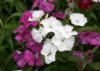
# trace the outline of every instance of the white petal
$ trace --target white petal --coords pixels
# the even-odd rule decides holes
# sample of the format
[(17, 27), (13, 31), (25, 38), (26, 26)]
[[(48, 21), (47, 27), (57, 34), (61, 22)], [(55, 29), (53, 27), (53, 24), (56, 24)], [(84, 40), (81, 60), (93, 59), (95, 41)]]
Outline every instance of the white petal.
[(45, 37), (48, 33), (52, 32), (52, 29), (51, 28), (47, 28), (47, 27), (43, 29), (41, 34)]
[(73, 26), (69, 25), (66, 25), (65, 28), (66, 32), (71, 32), (73, 30)]
[(70, 14), (71, 23), (78, 26), (84, 26), (87, 22), (87, 18), (83, 15), (85, 14), (77, 13), (74, 13)]
[(45, 13), (41, 10), (37, 10), (33, 11), (32, 17), (29, 17), (28, 21), (40, 21), (40, 20), (44, 14)]
[(61, 45), (57, 47), (58, 51), (61, 51), (62, 52), (67, 50), (67, 44), (66, 46), (65, 42), (61, 42), (63, 43)]
[(43, 37), (41, 33), (40, 32), (42, 31), (34, 29), (31, 31), (31, 32), (33, 39), (34, 39), (38, 42), (40, 43), (43, 39)]
[(48, 17), (50, 18), (43, 19), (41, 22), (41, 24), (45, 27), (43, 28), (49, 27), (47, 28), (52, 28), (57, 26), (62, 25), (61, 22), (54, 17)]
[(56, 54), (51, 54), (53, 55), (46, 56), (45, 59), (46, 64), (49, 64), (55, 61), (56, 60), (55, 55)]
[(55, 46), (60, 46), (62, 42), (62, 37), (59, 36), (61, 35), (55, 35), (54, 37), (53, 35), (52, 42)]
[(51, 54), (55, 54), (57, 51), (56, 45), (55, 47), (53, 44), (52, 44), (50, 39), (47, 39), (44, 43), (42, 51), (41, 49), (41, 54), (45, 56), (47, 56)]
[(67, 49), (65, 50), (71, 51), (73, 46), (74, 46), (75, 40), (75, 39), (76, 38), (72, 37), (68, 39), (64, 39), (66, 40), (64, 41), (67, 46)]
[(57, 47), (58, 51), (71, 51), (73, 46), (74, 46), (75, 39), (73, 38), (75, 37), (72, 37), (68, 39), (65, 39), (62, 43), (60, 47)]
[(43, 47), (42, 51), (41, 49), (41, 54), (45, 56), (49, 55), (51, 52), (52, 44), (47, 43), (49, 44), (44, 44)]

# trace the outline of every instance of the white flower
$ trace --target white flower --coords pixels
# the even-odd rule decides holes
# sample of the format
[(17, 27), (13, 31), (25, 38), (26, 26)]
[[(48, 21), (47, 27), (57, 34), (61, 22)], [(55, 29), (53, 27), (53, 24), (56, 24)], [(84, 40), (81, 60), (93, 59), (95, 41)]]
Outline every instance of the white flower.
[(73, 26), (69, 25), (63, 26), (64, 25), (57, 27), (55, 27), (55, 35), (59, 35), (64, 38), (69, 38), (73, 36), (73, 35), (77, 35), (77, 32), (75, 31), (73, 31)]
[(78, 33), (75, 31), (73, 31), (73, 26), (69, 25), (66, 25), (65, 28), (66, 34), (65, 38), (69, 38), (73, 36), (73, 35), (77, 35)]
[(71, 14), (70, 15), (70, 19), (72, 24), (79, 26), (83, 26), (87, 23), (87, 19), (84, 15), (84, 14), (77, 13), (73, 13)]
[(45, 60), (46, 64), (51, 64), (49, 63), (55, 62), (56, 58), (55, 59), (55, 54), (50, 54), (52, 55), (45, 56)]
[(63, 38), (61, 35), (61, 33), (57, 32), (56, 32), (54, 36), (53, 36), (51, 40), (53, 40), (51, 42), (56, 46), (60, 46), (62, 42)]
[(100, 0), (91, 0), (94, 2), (100, 2)]
[(44, 28), (44, 32), (43, 30), (44, 35), (47, 35), (47, 33), (52, 32), (54, 32), (54, 28), (57, 27), (61, 26), (62, 25), (61, 22), (54, 17), (51, 17), (44, 19), (40, 22), (43, 26)]
[[(62, 52), (63, 51), (71, 51), (74, 45), (75, 39), (74, 37), (71, 37), (67, 39), (62, 39), (58, 41), (59, 40), (55, 40), (55, 42), (52, 43), (57, 45), (55, 45), (57, 48), (57, 50)], [(58, 45), (55, 43), (59, 42), (59, 44)], [(53, 41), (54, 41), (54, 40), (53, 40)]]
[[(73, 37), (73, 35), (77, 35), (77, 32), (76, 31), (72, 31), (73, 30), (73, 27), (69, 25), (67, 25), (64, 27), (65, 30), (61, 30), (61, 27), (59, 31), (56, 31), (55, 34), (51, 40), (53, 40), (51, 41), (57, 47), (58, 51), (70, 51), (72, 48), (74, 44), (75, 38)], [(65, 34), (66, 36), (63, 35), (63, 33), (62, 33), (63, 31), (65, 31)], [(61, 30), (61, 31), (60, 30)], [(59, 31), (60, 31), (60, 32)], [(62, 32), (61, 31), (62, 31)]]
[(58, 51), (71, 51), (73, 47), (75, 42), (75, 38), (73, 37), (66, 39), (63, 40), (61, 45), (57, 47)]
[(68, 39), (65, 39), (64, 41), (67, 47), (67, 49), (65, 50), (70, 51), (71, 51), (74, 46), (75, 41), (75, 37), (73, 36)]
[(43, 39), (43, 37), (41, 33), (42, 33), (42, 29), (44, 28), (40, 27), (39, 30), (34, 29), (33, 28), (31, 32), (33, 39), (34, 39), (38, 42), (40, 43)]
[(54, 17), (52, 16), (48, 18), (42, 20), (41, 23), (45, 29), (46, 27), (51, 28), (52, 28), (56, 27), (60, 25), (62, 25), (62, 23)]
[(40, 20), (44, 14), (45, 13), (41, 10), (35, 10), (34, 12), (33, 10), (32, 17), (29, 17), (28, 21), (40, 21)]
[(55, 36), (51, 39), (47, 39), (44, 43), (43, 48), (41, 51), (41, 54), (44, 55), (46, 64), (49, 64), (55, 61), (57, 59), (55, 57), (57, 50), (62, 52), (65, 51), (71, 51), (73, 46), (74, 46), (75, 38), (73, 36), (67, 39), (65, 39), (61, 37), (60, 38), (60, 34), (59, 36), (57, 35)]
[(41, 54), (45, 56), (45, 60), (46, 64), (48, 64), (55, 61), (55, 57), (57, 50), (56, 46), (55, 46), (52, 44), (50, 39), (47, 39), (44, 44), (43, 47), (42, 51), (41, 49)]

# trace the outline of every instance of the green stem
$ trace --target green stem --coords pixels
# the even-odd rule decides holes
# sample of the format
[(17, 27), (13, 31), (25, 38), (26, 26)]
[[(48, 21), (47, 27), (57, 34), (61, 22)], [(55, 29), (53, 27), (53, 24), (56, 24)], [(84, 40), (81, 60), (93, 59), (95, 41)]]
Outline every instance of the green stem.
[(98, 50), (99, 46), (97, 46), (93, 48), (92, 52), (94, 53)]
[(30, 67), (29, 66), (28, 71), (31, 71), (32, 69), (32, 67)]
[(20, 16), (20, 13), (15, 13), (13, 14), (7, 18), (6, 22), (7, 22), (12, 18), (18, 16)]
[(3, 23), (1, 19), (0, 20), (0, 25), (3, 26)]

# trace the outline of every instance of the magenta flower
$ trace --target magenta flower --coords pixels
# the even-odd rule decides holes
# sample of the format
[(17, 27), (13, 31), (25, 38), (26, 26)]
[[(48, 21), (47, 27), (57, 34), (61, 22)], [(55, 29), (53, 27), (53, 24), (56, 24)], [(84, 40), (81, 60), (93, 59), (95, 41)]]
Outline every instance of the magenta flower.
[(25, 26), (30, 26), (30, 22), (28, 21), (29, 17), (33, 16), (32, 15), (32, 12), (30, 11), (25, 11), (22, 16), (20, 20), (21, 23), (25, 24)]
[(51, 3), (56, 1), (54, 0), (48, 0), (48, 2), (52, 2)]
[(22, 52), (21, 52), (17, 50), (15, 51), (14, 51), (12, 55), (14, 60), (17, 61), (20, 59)]
[(22, 16), (20, 20), (20, 22), (24, 24), (26, 27), (33, 26), (37, 26), (38, 22), (36, 21), (31, 21), (33, 22), (29, 21), (28, 22), (29, 17), (32, 17), (32, 11), (25, 11)]
[(45, 0), (40, 0), (39, 8), (44, 11), (46, 12), (50, 12), (54, 10), (54, 5), (51, 3), (43, 1)]
[(20, 59), (19, 60), (17, 63), (18, 66), (22, 68), (26, 65), (26, 63), (25, 59), (22, 58)]
[(73, 54), (75, 56), (82, 59), (84, 58), (84, 56), (83, 52), (79, 51), (74, 51)]
[(18, 53), (21, 51), (15, 51), (13, 54), (13, 58), (16, 62), (19, 67), (22, 68), (26, 65), (32, 66), (37, 65), (35, 66), (39, 66), (43, 65), (41, 58), (41, 56), (37, 54), (35, 54), (29, 50), (25, 50), (24, 52)]
[(15, 28), (14, 33), (21, 33), (27, 29), (27, 27), (23, 25), (19, 26), (16, 30)]
[(38, 21), (33, 21), (29, 23), (31, 24), (30, 25), (35, 27), (36, 26), (38, 25)]
[(23, 56), (28, 65), (33, 66), (35, 61), (35, 57), (31, 51), (27, 50), (25, 51)]
[(33, 3), (33, 8), (37, 7), (39, 4), (39, 0), (34, 0)]
[(17, 34), (15, 38), (19, 43), (25, 42), (29, 40), (31, 40), (31, 32), (26, 29), (24, 30), (23, 31), (23, 32)]
[(23, 34), (20, 34), (16, 35), (15, 39), (19, 42), (24, 42), (25, 40), (23, 38)]
[(66, 16), (63, 12), (59, 11), (58, 12), (54, 12), (52, 15), (57, 18), (60, 19), (65, 19)]
[(42, 43), (38, 43), (34, 40), (30, 40), (32, 41), (27, 41), (26, 46), (26, 47), (30, 49), (34, 52), (40, 54), (43, 44)]
[(84, 53), (84, 54), (89, 57), (87, 57), (87, 62), (90, 63), (94, 62), (93, 61), (94, 56), (92, 50), (89, 50)]
[(50, 2), (54, 2), (54, 0), (47, 0), (49, 1), (43, 0), (34, 0), (33, 4), (33, 8), (37, 7), (42, 10), (46, 12), (50, 12), (54, 10), (54, 5)]
[(78, 39), (80, 43), (84, 44), (95, 45), (100, 46), (100, 33), (94, 32), (79, 32), (77, 36), (77, 40)]
[(35, 63), (36, 61), (35, 65), (38, 66), (42, 66), (43, 64), (42, 60), (40, 56), (41, 55), (36, 55), (36, 57), (35, 61), (36, 59)]
[(23, 67), (27, 64), (26, 63), (25, 59), (23, 59), (23, 53), (17, 50), (14, 52), (13, 53), (13, 58), (17, 63), (18, 66), (22, 68)]

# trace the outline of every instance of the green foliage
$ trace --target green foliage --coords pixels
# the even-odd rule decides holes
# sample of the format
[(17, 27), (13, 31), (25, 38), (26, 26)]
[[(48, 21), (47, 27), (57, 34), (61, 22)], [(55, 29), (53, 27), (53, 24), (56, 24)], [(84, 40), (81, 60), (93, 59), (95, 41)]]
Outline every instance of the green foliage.
[[(13, 61), (12, 56), (12, 52), (14, 51), (15, 47), (17, 47), (19, 46), (16, 46), (16, 42), (14, 38), (14, 34), (13, 32), (15, 28), (19, 25), (19, 19), (23, 11), (27, 10), (31, 8), (31, 3), (33, 2), (22, 0), (23, 1), (19, 0), (0, 0), (0, 71), (12, 71), (18, 69), (15, 62)], [(27, 4), (30, 3), (29, 5)]]
[(94, 69), (99, 70), (100, 70), (100, 62), (96, 62), (89, 65)]

